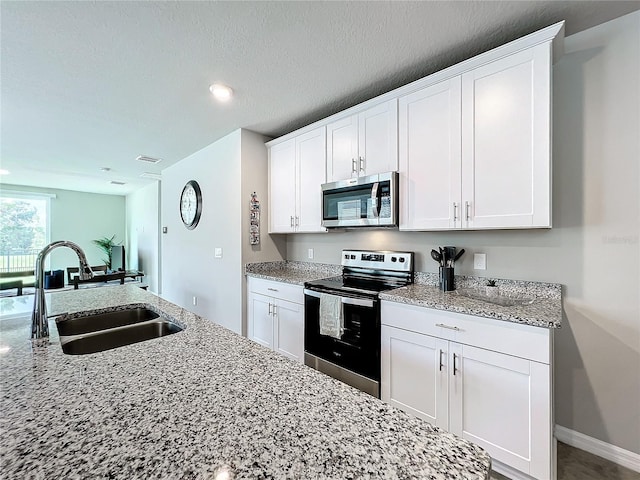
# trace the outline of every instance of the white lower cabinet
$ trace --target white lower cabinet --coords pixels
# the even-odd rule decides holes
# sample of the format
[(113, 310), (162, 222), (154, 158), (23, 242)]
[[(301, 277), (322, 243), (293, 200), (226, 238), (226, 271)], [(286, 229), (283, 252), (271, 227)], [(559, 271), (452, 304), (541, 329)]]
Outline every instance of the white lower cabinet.
[[(505, 347), (509, 354), (481, 347), (497, 348), (502, 340), (511, 343), (515, 324), (465, 315), (453, 314), (389, 302), (382, 302), (381, 359), (381, 396), (384, 401), (426, 420), (484, 448), (494, 460), (494, 467), (500, 472), (500, 463), (538, 480), (555, 479), (555, 445), (552, 428), (551, 373), (550, 363), (543, 363), (511, 354), (512, 346)], [(524, 343), (530, 333), (530, 344), (540, 346), (550, 360), (551, 333), (546, 329), (520, 325)], [(489, 336), (473, 335), (473, 325), (482, 322), (491, 329)], [(416, 321), (415, 332), (406, 329), (412, 320)]]
[(247, 281), (247, 313), (248, 323), (247, 334), (248, 338), (262, 345), (301, 363), (304, 361), (304, 296), (302, 287), (283, 283), (249, 277)]

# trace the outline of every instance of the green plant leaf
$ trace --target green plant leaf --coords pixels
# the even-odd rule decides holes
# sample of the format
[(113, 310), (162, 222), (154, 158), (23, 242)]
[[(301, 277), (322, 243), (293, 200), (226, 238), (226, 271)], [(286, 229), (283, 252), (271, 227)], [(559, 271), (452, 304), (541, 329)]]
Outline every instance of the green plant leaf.
[(108, 268), (111, 268), (112, 258), (112, 254), (111, 247), (118, 244), (114, 241), (116, 236), (115, 234), (111, 237), (104, 237), (97, 239), (91, 241), (100, 248), (106, 256), (106, 258), (103, 258), (103, 261)]

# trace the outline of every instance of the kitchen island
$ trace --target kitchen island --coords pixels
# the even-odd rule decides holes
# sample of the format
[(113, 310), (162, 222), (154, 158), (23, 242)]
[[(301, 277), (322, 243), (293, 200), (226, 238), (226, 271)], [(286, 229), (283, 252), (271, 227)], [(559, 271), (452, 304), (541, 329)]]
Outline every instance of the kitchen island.
[(185, 328), (181, 333), (90, 355), (63, 355), (54, 322), (50, 320), (50, 345), (33, 348), (29, 339), (30, 318), (7, 319), (0, 322), (0, 383), (1, 387), (0, 424), (3, 441), (0, 468), (5, 478), (205, 478), (217, 479), (246, 478), (385, 478), (488, 479), (491, 458), (480, 448), (303, 365), (297, 364), (232, 332), (137, 287), (127, 285), (108, 288), (50, 294), (49, 315), (115, 308), (124, 305), (146, 305)]

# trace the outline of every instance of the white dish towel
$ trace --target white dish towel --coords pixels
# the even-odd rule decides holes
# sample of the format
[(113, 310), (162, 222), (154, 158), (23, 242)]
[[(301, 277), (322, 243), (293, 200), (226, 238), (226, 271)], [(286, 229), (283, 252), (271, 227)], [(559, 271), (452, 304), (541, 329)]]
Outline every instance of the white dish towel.
[(320, 334), (340, 339), (344, 328), (344, 322), (341, 298), (337, 296), (321, 293), (320, 296), (319, 321), (320, 327)]

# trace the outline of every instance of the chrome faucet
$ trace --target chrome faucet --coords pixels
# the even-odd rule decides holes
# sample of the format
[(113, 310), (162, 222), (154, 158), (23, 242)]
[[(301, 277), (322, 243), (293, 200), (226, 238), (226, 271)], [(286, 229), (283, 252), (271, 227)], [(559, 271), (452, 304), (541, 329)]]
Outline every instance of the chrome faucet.
[(77, 244), (69, 241), (57, 241), (51, 243), (42, 249), (38, 256), (36, 261), (35, 280), (35, 296), (32, 317), (31, 340), (38, 340), (48, 338), (49, 334), (44, 288), (44, 265), (46, 256), (53, 250), (59, 247), (69, 247), (76, 253), (79, 259), (79, 278), (82, 280), (93, 278), (93, 272), (89, 266), (85, 253)]

